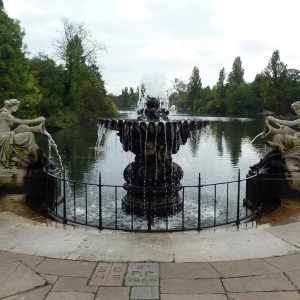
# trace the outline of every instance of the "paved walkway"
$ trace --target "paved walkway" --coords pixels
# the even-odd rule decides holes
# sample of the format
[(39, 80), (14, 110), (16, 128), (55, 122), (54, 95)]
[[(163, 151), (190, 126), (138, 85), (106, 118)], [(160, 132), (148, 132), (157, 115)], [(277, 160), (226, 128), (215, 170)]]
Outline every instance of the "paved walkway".
[[(0, 299), (61, 300), (121, 300), (126, 299), (197, 300), (219, 300), (300, 299), (300, 210), (296, 201), (285, 199), (284, 205), (267, 219), (256, 222), (214, 230), (195, 232), (150, 234), (146, 233), (130, 233), (95, 230), (62, 225), (45, 219), (29, 210), (24, 201), (24, 195), (1, 195), (0, 200)], [(277, 217), (284, 215), (284, 219)]]

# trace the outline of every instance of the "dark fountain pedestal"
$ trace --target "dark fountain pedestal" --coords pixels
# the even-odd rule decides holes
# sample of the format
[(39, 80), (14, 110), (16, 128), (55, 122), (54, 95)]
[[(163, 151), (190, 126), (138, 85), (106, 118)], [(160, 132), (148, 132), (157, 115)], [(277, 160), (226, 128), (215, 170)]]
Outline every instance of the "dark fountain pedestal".
[(155, 100), (151, 100), (147, 105), (147, 109), (143, 109), (140, 116), (136, 120), (99, 119), (99, 125), (109, 129), (118, 131), (118, 135), (125, 151), (129, 151), (135, 154), (135, 160), (128, 165), (123, 172), (123, 176), (126, 181), (123, 186), (127, 193), (122, 202), (123, 210), (129, 213), (140, 215), (162, 215), (173, 214), (181, 210), (183, 204), (179, 192), (182, 188), (180, 182), (183, 176), (183, 171), (181, 167), (172, 161), (172, 155), (178, 152), (181, 145), (185, 144), (192, 130), (198, 130), (204, 126), (208, 125), (208, 121), (196, 120), (198, 121), (188, 121), (168, 120), (166, 110), (159, 110), (159, 106)]

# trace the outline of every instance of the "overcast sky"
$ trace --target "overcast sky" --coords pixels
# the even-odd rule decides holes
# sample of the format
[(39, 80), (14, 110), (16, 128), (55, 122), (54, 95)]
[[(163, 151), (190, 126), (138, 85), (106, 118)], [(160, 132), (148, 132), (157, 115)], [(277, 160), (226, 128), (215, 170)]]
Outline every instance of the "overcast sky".
[(107, 45), (107, 52), (102, 52), (98, 58), (99, 64), (103, 66), (102, 72), (106, 85), (107, 92), (119, 95), (125, 86), (137, 88), (141, 78), (147, 72), (164, 72), (168, 83), (177, 78), (187, 82), (195, 65), (199, 68), (203, 86), (210, 85), (211, 87), (217, 82), (219, 71), (224, 67), (227, 75), (230, 71), (235, 57), (240, 56), (245, 70), (244, 79), (250, 83), (267, 65), (273, 51), (279, 50), (283, 62), (290, 68), (300, 69), (300, 53), (299, 49), (300, 39), (300, 0), (85, 0), (3, 0), (6, 11), (11, 18), (19, 19), (26, 32), (25, 41), (32, 56), (42, 51), (52, 56), (53, 52), (51, 41), (59, 36), (58, 31), (62, 29), (61, 18), (68, 18), (71, 22), (83, 23), (85, 29), (91, 31), (94, 39)]

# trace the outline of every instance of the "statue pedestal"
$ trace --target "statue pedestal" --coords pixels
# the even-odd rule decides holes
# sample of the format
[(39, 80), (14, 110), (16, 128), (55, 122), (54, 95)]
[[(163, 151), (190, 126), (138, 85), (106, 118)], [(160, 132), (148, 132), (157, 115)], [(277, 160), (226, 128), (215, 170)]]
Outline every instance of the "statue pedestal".
[(45, 183), (46, 175), (42, 168), (36, 168), (30, 169), (25, 170), (25, 169), (20, 170), (20, 172), (12, 171), (3, 172), (3, 170), (0, 170), (0, 186), (0, 191), (4, 193), (19, 194), (28, 194), (32, 198), (37, 199), (43, 199), (45, 194)]
[(262, 174), (257, 177), (252, 178), (247, 180), (246, 187), (246, 197), (243, 204), (249, 208), (258, 209), (261, 203), (268, 204), (280, 204), (280, 197), (298, 197), (300, 189), (300, 172), (296, 172), (292, 173), (286, 173)]

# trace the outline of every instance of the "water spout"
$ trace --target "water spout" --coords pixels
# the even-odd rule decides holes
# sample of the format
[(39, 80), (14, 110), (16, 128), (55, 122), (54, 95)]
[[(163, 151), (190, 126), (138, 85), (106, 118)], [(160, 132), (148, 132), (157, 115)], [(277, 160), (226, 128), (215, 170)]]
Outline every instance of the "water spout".
[(259, 134), (252, 139), (247, 146), (243, 151), (241, 157), (244, 153), (253, 142), (260, 136), (265, 134), (265, 132), (263, 132)]

